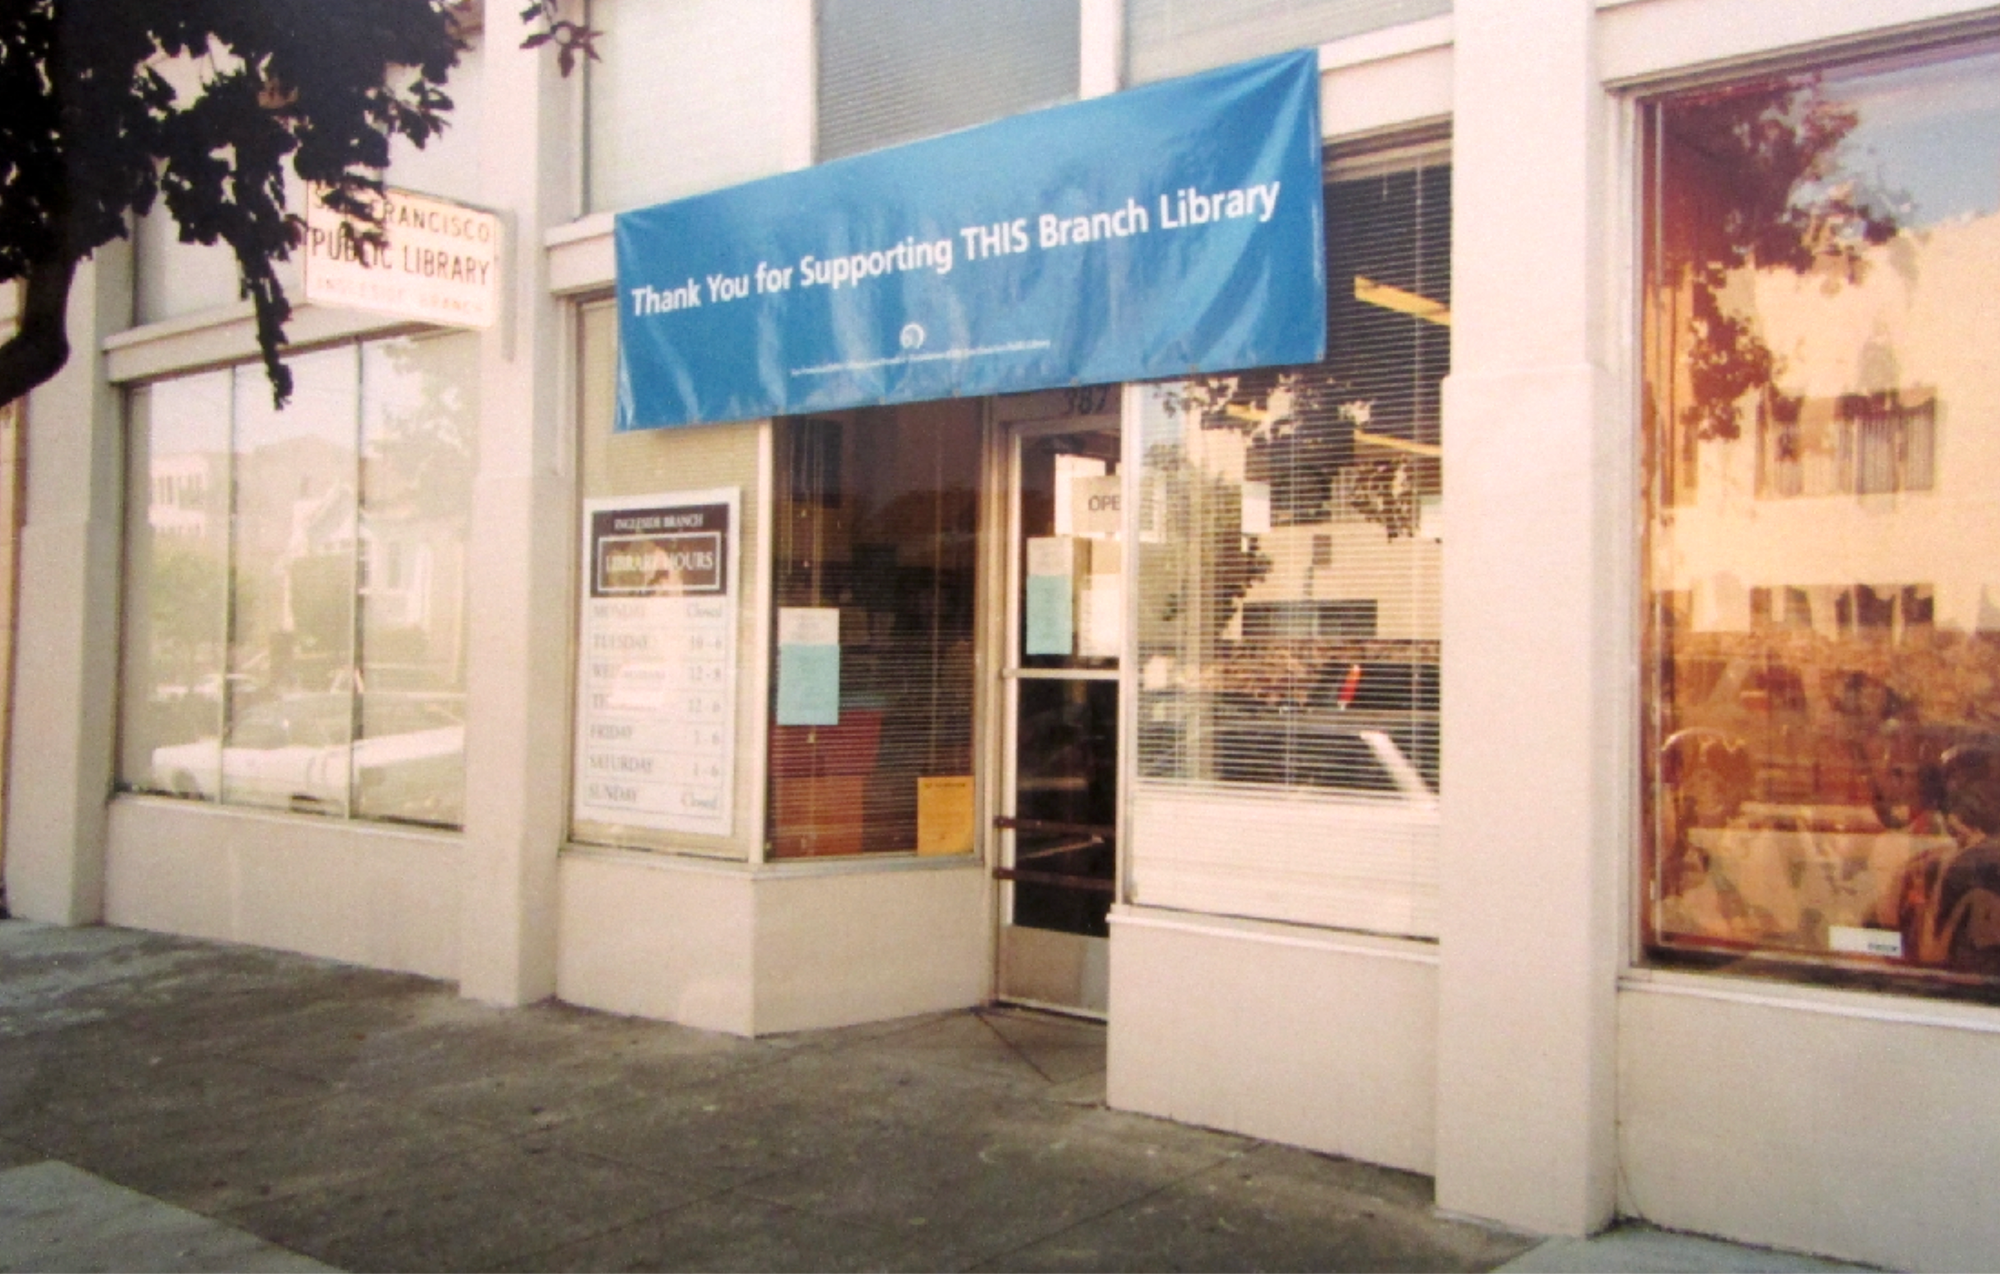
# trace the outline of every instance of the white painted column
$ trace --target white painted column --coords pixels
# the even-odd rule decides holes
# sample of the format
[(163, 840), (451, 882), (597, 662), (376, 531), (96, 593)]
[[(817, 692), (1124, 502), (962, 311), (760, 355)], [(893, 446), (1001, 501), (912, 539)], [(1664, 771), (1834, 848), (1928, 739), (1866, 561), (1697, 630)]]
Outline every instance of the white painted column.
[(773, 80), (785, 98), (784, 110), (785, 130), (781, 154), (784, 171), (798, 171), (815, 163), (816, 142), (818, 70), (816, 0), (785, 0), (780, 25), (791, 33), (788, 38), (773, 41), (767, 54), (777, 67)]
[(481, 343), (479, 450), (470, 535), (466, 812), (460, 947), (460, 992), (496, 1003), (526, 1003), (551, 995), (555, 986), (556, 858), (563, 832), (568, 748), (573, 456), (564, 378), (569, 364), (563, 308), (548, 293), (544, 230), (574, 217), (578, 186), (571, 104), (580, 84), (561, 79), (551, 50), (520, 50), (524, 33), (516, 0), (489, 0), (485, 12), (480, 165), (482, 199), (509, 214), (503, 256), (503, 318)]
[(26, 516), (20, 538), (19, 615), (6, 817), (5, 898), (12, 915), (64, 924), (91, 924), (103, 918), (106, 811), (113, 780), (118, 644), (122, 416), (118, 392), (103, 379), (102, 339), (128, 326), (131, 312), (130, 244), (120, 240), (104, 246), (76, 272), (68, 309), (69, 361), (56, 376), (29, 395), (26, 414)]
[(1118, 92), (1122, 85), (1124, 69), (1125, 0), (1080, 0), (1079, 21), (1080, 64), (1079, 97), (1087, 99)]
[(1633, 425), (1609, 391), (1606, 239), (1614, 200), (1604, 171), (1610, 108), (1594, 73), (1591, 0), (1457, 0), (1455, 15), (1453, 370), (1444, 397), (1448, 534), (1444, 558), (1442, 914), (1436, 1194), (1440, 1207), (1546, 1232), (1584, 1234), (1608, 1222), (1615, 1202), (1614, 1010), (1630, 764), (1623, 670), (1635, 656), (1629, 641), (1631, 511), (1623, 439)]

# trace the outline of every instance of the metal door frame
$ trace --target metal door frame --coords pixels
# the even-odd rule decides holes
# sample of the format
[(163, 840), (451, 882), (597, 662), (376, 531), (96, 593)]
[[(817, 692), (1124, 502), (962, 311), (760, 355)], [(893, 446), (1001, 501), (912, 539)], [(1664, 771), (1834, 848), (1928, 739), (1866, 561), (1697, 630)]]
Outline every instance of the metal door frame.
[[(997, 1000), (1101, 1019), (1107, 1010), (1006, 995), (1006, 931), (1012, 928), (1013, 883), (991, 877), (995, 868), (1012, 866), (1013, 834), (995, 827), (995, 818), (1014, 808), (1017, 779), (1018, 685), (1023, 673), (1040, 680), (1110, 681), (1119, 684), (1116, 821), (1117, 833), (1112, 903), (1120, 900), (1125, 860), (1126, 788), (1130, 767), (1126, 749), (1129, 712), (1129, 620), (1132, 596), (1132, 523), (1128, 513), (1122, 537), (1128, 635), (1113, 670), (1020, 669), (1018, 653), (1021, 616), (1021, 448), (1025, 439), (1094, 430), (1117, 433), (1121, 443), (1114, 463), (1122, 476), (1130, 464), (1125, 438), (1125, 393), (1114, 385), (1103, 389), (1085, 412), (1063, 410), (1076, 401), (1071, 390), (1029, 396), (1002, 405), (1003, 400), (991, 400), (987, 454), (989, 510), (983, 529), (987, 531), (985, 614), (998, 622), (984, 624), (982, 692), (988, 696), (981, 753), (993, 778), (981, 807), (982, 857), (992, 883), (992, 994)], [(1108, 939), (1071, 934), (1082, 941), (1108, 944)]]

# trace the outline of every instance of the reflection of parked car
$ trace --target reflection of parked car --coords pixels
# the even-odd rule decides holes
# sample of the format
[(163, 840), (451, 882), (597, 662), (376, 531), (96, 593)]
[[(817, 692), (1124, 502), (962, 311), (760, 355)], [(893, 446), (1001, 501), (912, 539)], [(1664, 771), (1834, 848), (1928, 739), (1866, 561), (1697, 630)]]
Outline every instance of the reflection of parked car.
[(1309, 710), (1281, 711), (1260, 706), (1253, 710), (1218, 711), (1215, 723), (1214, 764), (1217, 778), (1227, 781), (1322, 788), (1435, 803), (1436, 721), (1411, 718), (1410, 714)]
[(451, 707), (434, 701), (363, 701), (363, 739), (350, 743), (355, 700), (344, 692), (292, 696), (246, 710), (225, 742), (214, 737), (155, 749), (151, 757), (156, 788), (173, 794), (307, 811), (342, 812), (347, 808), (351, 773), (358, 811), (373, 816), (456, 824), (462, 819), (464, 729)]
[(1924, 788), (1945, 750), (1983, 733), (1982, 728), (1961, 722), (1923, 719), (1921, 707), (1868, 673), (1843, 667), (1803, 671), (1777, 659), (1740, 657), (1725, 660), (1684, 660), (1675, 671), (1689, 700), (1677, 715), (1677, 731), (1661, 745), (1667, 781), (1677, 783), (1673, 747), (1681, 739), (1710, 735), (1743, 752), (1750, 764), (1738, 798), (1778, 805), (1872, 806), (1882, 827), (1903, 828), (1935, 799)]

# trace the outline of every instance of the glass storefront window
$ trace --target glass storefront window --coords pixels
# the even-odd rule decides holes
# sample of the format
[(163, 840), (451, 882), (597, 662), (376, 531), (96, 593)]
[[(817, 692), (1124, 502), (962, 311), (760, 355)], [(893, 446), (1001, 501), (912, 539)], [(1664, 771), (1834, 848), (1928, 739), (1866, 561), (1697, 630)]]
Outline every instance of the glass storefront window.
[(354, 813), (363, 817), (458, 825), (463, 820), (468, 548), (477, 427), (477, 341), (443, 339), (376, 343), (361, 346), (361, 448), (356, 643), (353, 666), (356, 695)]
[[(773, 584), (777, 623), (770, 757), (769, 855), (775, 858), (924, 850), (926, 780), (966, 781), (973, 772), (974, 620), (980, 448), (979, 404), (958, 400), (776, 421)], [(810, 687), (827, 701), (823, 724), (790, 724), (788, 679), (810, 675), (786, 645), (796, 615), (823, 617), (839, 654), (831, 685)]]
[(2000, 989), (2000, 363), (2000, 164), (2000, 48), (1987, 44), (1674, 95), (1645, 104), (1644, 456), (1645, 460), (1645, 940), (1654, 954), (1888, 978), (1891, 984)]
[(1417, 795), (1434, 795), (1438, 774), (1442, 450), (1438, 391), (1448, 369), (1450, 169), (1434, 165), (1330, 183), (1328, 190), (1329, 355), (1323, 363), (1148, 387), (1142, 417), (1144, 470), (1140, 519), (1141, 776), (1187, 783), (1257, 784), (1391, 795), (1414, 785)]
[(476, 424), (476, 337), (451, 336), (340, 346), (291, 357), (296, 392), (285, 410), (276, 410), (260, 365), (160, 381), (133, 391), (129, 438), (125, 623), (119, 776), (123, 789), (299, 812), (457, 826), (463, 815), (465, 552)]
[[(220, 755), (220, 795), (225, 803), (292, 808), (345, 816), (350, 795), (343, 766), (314, 765), (307, 751), (336, 757), (352, 744), (352, 700), (336, 679), (353, 666), (354, 636), (358, 379), (355, 348), (349, 345), (292, 358), (295, 393), (286, 410), (276, 410), (265, 380), (248, 369), (234, 377), (229, 638), (222, 697), (225, 727)], [(278, 761), (296, 756), (298, 767)]]
[(1342, 162), (1326, 186), (1328, 354), (1320, 363), (1148, 386), (1139, 400), (1140, 476), (1135, 532), (1138, 643), (1136, 760), (1129, 876), (1132, 902), (1418, 938), (1438, 936), (1442, 489), (1441, 385), (1449, 370), (1451, 305), (1451, 166), (1429, 145)]

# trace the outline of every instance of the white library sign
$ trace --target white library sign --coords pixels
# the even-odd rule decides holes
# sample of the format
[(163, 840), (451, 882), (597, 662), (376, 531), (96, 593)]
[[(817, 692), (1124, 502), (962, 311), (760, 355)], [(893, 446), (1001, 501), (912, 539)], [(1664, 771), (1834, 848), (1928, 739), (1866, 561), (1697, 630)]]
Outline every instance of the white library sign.
[[(383, 197), (382, 243), (357, 243), (341, 233), (342, 216), (325, 207), (316, 187), (307, 198), (304, 273), (304, 297), (310, 303), (380, 312), (429, 323), (472, 328), (490, 328), (498, 316), (501, 225), (497, 215), (468, 208), (449, 201), (392, 188)], [(356, 222), (357, 235), (367, 228)]]
[(580, 821), (721, 836), (732, 833), (736, 720), (736, 617), (739, 491), (728, 488), (585, 501), (583, 520), (585, 594), (580, 629), (574, 816)]

